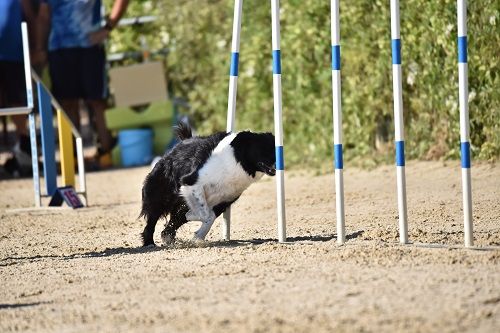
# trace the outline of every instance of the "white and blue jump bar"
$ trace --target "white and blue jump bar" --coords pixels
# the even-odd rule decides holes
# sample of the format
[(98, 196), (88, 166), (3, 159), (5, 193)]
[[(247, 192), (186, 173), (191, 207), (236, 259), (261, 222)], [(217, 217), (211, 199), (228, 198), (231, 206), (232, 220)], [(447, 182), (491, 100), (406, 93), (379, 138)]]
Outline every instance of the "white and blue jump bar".
[(342, 244), (345, 242), (345, 222), (344, 199), (343, 168), (342, 133), (341, 87), (340, 42), (339, 9), (339, 0), (331, 0), (331, 34), (332, 56), (332, 87), (333, 109), (333, 124), (334, 146), (335, 185), (336, 201), (336, 217), (337, 243)]
[(397, 175), (397, 194), (399, 218), (399, 229), (400, 243), (404, 244), (408, 243), (407, 201), (406, 196), (405, 162), (404, 131), (403, 111), (402, 88), (401, 53), (400, 23), (399, 0), (390, 0), (391, 22), (391, 33), (392, 55), (393, 89), (394, 111), (395, 137), (396, 163)]
[[(240, 37), (242, 13), (243, 0), (235, 0), (234, 5), (233, 30), (232, 35), (231, 57), (230, 68), (228, 102), (227, 119), (227, 126), (226, 131), (229, 133), (235, 131), (235, 117), (236, 109), (237, 87), (238, 78), (239, 56)], [(230, 207), (223, 213), (223, 222), (221, 226), (222, 239), (226, 240), (230, 240), (230, 232), (231, 212)]]
[(470, 127), (468, 105), (468, 79), (467, 46), (467, 7), (466, 0), (457, 0), (458, 50), (459, 91), (460, 121), (461, 160), (462, 174), (463, 207), (464, 219), (464, 236), (465, 246), (469, 247), (473, 246), (472, 202), (471, 183), (470, 137), (469, 133)]
[(281, 62), (280, 39), (280, 31), (279, 0), (271, 0), (272, 32), (272, 44), (273, 66), (273, 87), (274, 109), (275, 142), (276, 150), (276, 176), (277, 198), (277, 206), (278, 238), (279, 242), (286, 242), (286, 228), (285, 205), (284, 170), (283, 137), (282, 112), (282, 98), (281, 75)]

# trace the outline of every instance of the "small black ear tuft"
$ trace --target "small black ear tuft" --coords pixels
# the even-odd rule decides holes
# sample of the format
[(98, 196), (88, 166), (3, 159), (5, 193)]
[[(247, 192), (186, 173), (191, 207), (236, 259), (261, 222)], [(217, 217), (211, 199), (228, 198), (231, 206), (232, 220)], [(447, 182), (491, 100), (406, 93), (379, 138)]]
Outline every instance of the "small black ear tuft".
[(174, 133), (177, 138), (182, 141), (187, 139), (192, 138), (192, 131), (191, 127), (187, 124), (183, 122), (179, 122), (175, 127), (174, 125)]

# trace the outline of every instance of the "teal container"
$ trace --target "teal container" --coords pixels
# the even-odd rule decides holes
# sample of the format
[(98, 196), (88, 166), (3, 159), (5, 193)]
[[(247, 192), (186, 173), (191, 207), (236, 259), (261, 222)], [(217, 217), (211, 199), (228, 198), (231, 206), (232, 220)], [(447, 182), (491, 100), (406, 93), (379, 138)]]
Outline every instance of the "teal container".
[(150, 129), (128, 129), (119, 131), (118, 136), (118, 143), (120, 147), (121, 155), (121, 162), (123, 167), (137, 166), (141, 166), (149, 164), (153, 157), (153, 131)]

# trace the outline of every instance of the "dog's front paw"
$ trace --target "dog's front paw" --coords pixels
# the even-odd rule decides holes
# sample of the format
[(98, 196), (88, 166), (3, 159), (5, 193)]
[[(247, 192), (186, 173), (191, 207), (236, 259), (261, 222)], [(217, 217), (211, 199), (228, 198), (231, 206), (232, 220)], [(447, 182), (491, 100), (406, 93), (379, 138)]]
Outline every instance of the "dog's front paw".
[(199, 231), (198, 231), (193, 234), (193, 236), (192, 241), (196, 243), (201, 243), (205, 242), (205, 237), (200, 235)]

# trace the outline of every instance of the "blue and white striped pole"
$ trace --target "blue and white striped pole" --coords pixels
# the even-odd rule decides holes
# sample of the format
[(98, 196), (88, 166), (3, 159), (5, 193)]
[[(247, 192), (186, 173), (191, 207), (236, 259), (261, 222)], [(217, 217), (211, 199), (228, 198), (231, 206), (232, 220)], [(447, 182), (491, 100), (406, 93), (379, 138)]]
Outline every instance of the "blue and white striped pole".
[(396, 160), (397, 176), (397, 190), (399, 218), (399, 225), (400, 243), (404, 244), (408, 243), (407, 208), (405, 171), (404, 140), (403, 106), (402, 93), (401, 49), (399, 0), (390, 0), (391, 18), (392, 59), (393, 85), (394, 113), (395, 135)]
[(285, 203), (284, 178), (284, 167), (283, 144), (282, 107), (281, 71), (280, 35), (279, 0), (271, 0), (272, 28), (272, 44), (273, 66), (273, 86), (274, 108), (275, 145), (276, 147), (276, 175), (277, 197), (278, 236), (279, 242), (286, 242), (286, 236)]
[(333, 123), (334, 145), (335, 175), (336, 210), (337, 243), (342, 244), (345, 242), (345, 223), (344, 200), (343, 171), (342, 133), (341, 89), (340, 60), (340, 37), (339, 14), (339, 0), (331, 0), (331, 34), (332, 56), (332, 85), (333, 107)]
[(472, 202), (471, 179), (470, 142), (469, 129), (470, 131), (468, 104), (468, 75), (467, 52), (467, 5), (466, 0), (457, 0), (458, 47), (458, 59), (459, 81), (459, 95), (460, 117), (461, 162), (462, 172), (463, 205), (464, 221), (464, 236), (465, 246), (469, 247), (473, 246)]
[[(236, 106), (237, 88), (239, 57), (240, 34), (241, 28), (242, 8), (243, 0), (235, 0), (234, 5), (233, 30), (232, 35), (231, 57), (229, 83), (228, 103), (227, 120), (227, 127), (226, 131), (229, 133), (234, 131), (235, 127), (235, 118)], [(223, 214), (223, 222), (221, 226), (222, 238), (225, 240), (230, 240), (230, 231), (231, 211), (229, 206)]]

